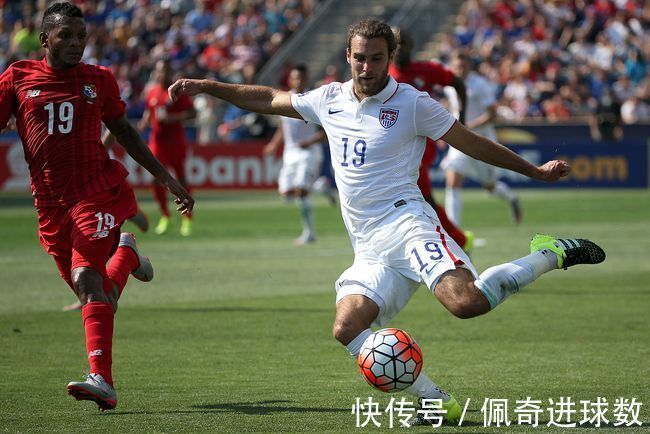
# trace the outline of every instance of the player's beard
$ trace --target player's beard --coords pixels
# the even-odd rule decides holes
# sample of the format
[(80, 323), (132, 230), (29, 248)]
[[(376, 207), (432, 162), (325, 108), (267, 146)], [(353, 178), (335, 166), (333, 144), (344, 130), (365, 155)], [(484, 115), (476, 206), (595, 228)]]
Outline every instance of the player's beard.
[(356, 79), (356, 86), (360, 94), (360, 96), (365, 97), (376, 95), (378, 93), (386, 86), (388, 78), (388, 62), (385, 67), (380, 71), (376, 72), (372, 74), (372, 79), (368, 80), (364, 80), (360, 73)]

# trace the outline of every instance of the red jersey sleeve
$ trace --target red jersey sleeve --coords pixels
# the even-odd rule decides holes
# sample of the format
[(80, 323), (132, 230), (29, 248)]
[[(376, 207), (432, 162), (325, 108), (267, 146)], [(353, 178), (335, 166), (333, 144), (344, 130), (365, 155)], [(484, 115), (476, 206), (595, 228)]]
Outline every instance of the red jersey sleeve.
[(104, 96), (102, 108), (102, 120), (109, 120), (121, 117), (125, 112), (126, 104), (121, 99), (118, 85), (113, 75), (105, 67), (100, 67), (103, 71), (105, 75), (105, 82), (106, 80), (105, 91), (106, 95)]
[(0, 131), (4, 130), (16, 107), (16, 100), (13, 82), (13, 68), (9, 67), (0, 77)]
[(435, 62), (427, 62), (423, 64), (423, 68), (426, 70), (426, 74), (430, 83), (434, 85), (448, 86), (452, 86), (454, 81), (454, 75), (452, 71), (443, 65), (439, 63)]
[(182, 94), (177, 103), (179, 110), (180, 111), (184, 111), (193, 108), (193, 103), (190, 97), (186, 96), (188, 95)]

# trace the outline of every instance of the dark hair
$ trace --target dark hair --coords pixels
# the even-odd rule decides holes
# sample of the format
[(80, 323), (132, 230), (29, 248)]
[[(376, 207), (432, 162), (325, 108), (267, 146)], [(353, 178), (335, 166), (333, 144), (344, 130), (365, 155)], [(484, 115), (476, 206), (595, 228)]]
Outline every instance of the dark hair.
[(306, 65), (304, 64), (298, 64), (291, 67), (291, 70), (296, 70), (300, 72), (301, 74), (306, 75), (308, 74), (308, 69)]
[(41, 32), (47, 33), (50, 29), (58, 24), (57, 15), (69, 17), (82, 18), (83, 20), (83, 14), (80, 8), (74, 4), (66, 2), (58, 2), (60, 3), (55, 3), (48, 7), (44, 13), (41, 26)]
[(381, 38), (385, 39), (389, 53), (396, 49), (396, 41), (394, 33), (389, 25), (381, 21), (374, 19), (365, 19), (350, 27), (348, 33), (348, 43), (347, 48), (351, 49), (351, 41), (353, 37), (360, 36), (368, 39), (377, 38)]

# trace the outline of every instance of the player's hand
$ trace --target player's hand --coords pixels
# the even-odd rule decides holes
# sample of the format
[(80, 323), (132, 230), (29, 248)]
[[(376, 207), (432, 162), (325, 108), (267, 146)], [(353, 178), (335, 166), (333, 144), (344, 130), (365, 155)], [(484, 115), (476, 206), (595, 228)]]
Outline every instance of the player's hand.
[(564, 177), (568, 176), (571, 170), (571, 166), (567, 162), (560, 160), (552, 160), (539, 167), (540, 175), (539, 179), (543, 181), (550, 182), (554, 182)]
[(194, 204), (194, 200), (189, 193), (183, 186), (179, 181), (167, 174), (167, 178), (161, 181), (165, 188), (176, 197), (175, 202), (178, 206), (177, 205), (177, 210), (182, 214), (187, 214), (191, 212), (193, 208)]
[(265, 145), (263, 149), (263, 154), (266, 155), (270, 155), (274, 154), (277, 148), (273, 143), (268, 143), (270, 144)]
[(173, 102), (177, 101), (180, 96), (184, 94), (190, 96), (196, 95), (201, 92), (200, 88), (200, 84), (201, 80), (189, 79), (179, 79), (169, 87), (168, 90), (170, 100)]

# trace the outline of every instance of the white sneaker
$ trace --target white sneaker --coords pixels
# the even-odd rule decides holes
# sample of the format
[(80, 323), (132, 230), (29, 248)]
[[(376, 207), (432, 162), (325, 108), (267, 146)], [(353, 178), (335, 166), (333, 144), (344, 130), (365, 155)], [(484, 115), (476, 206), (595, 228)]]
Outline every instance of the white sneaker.
[(117, 395), (112, 386), (108, 384), (100, 374), (95, 374), (89, 373), (86, 378), (85, 382), (72, 382), (68, 383), (67, 388), (68, 394), (78, 400), (88, 400), (96, 402), (101, 411), (114, 409), (117, 404)]
[(293, 244), (296, 246), (302, 246), (308, 244), (310, 244), (316, 242), (316, 237), (312, 234), (305, 234), (303, 233), (300, 237), (294, 240)]
[(148, 257), (143, 256), (139, 254), (136, 244), (135, 237), (132, 233), (122, 232), (120, 238), (118, 247), (127, 247), (131, 248), (138, 258), (139, 264), (137, 268), (130, 273), (137, 279), (141, 281), (147, 282), (152, 280), (154, 276), (154, 272), (153, 267)]

